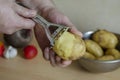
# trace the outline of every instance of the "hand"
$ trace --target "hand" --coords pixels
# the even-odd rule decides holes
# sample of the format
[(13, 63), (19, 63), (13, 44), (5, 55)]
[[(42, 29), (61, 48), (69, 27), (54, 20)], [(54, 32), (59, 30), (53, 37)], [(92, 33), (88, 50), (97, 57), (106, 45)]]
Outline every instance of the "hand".
[[(35, 31), (36, 37), (41, 48), (43, 52), (43, 55), (46, 60), (49, 60), (52, 65), (55, 66), (57, 65), (61, 67), (65, 67), (71, 64), (72, 61), (70, 60), (66, 61), (68, 60), (64, 60), (62, 59), (58, 56), (57, 56), (53, 50), (48, 47), (51, 46), (47, 44), (49, 44), (49, 42), (46, 36), (44, 29), (41, 27), (37, 27), (39, 26), (38, 24), (35, 28), (36, 33)], [(48, 16), (44, 17), (47, 19), (52, 22), (59, 24), (65, 25), (70, 27), (71, 28), (70, 31), (71, 32), (74, 34), (76, 34), (80, 36), (82, 36), (82, 35), (74, 26), (69, 20), (68, 18), (61, 13), (59, 12), (55, 9), (52, 10), (48, 11), (50, 12), (46, 12), (49, 13)]]
[(16, 0), (0, 0), (0, 32), (3, 33), (7, 34), (11, 34), (21, 29), (30, 29), (35, 26), (34, 20), (33, 22), (31, 19), (28, 18), (31, 18), (35, 16), (36, 15), (36, 11), (35, 10), (31, 10), (23, 7), (19, 5), (14, 1)]
[[(47, 16), (44, 14), (42, 15), (49, 21), (55, 23), (64, 25), (70, 27), (70, 32), (74, 34), (79, 35), (81, 37), (82, 36), (81, 32), (79, 32), (76, 28), (70, 21), (67, 16), (64, 15), (60, 12), (54, 8), (55, 9), (51, 9), (51, 10), (46, 13), (48, 13)], [(44, 53), (44, 57), (46, 60), (50, 60), (50, 62), (53, 66), (57, 65), (61, 67), (65, 67), (71, 64), (72, 61), (70, 60), (64, 60), (62, 59), (58, 56), (57, 56), (53, 50), (46, 46), (43, 47)], [(42, 49), (42, 44), (41, 43), (43, 42), (40, 42), (41, 47)], [(45, 48), (46, 47), (48, 48)]]
[[(33, 3), (31, 0), (28, 1), (28, 0), (24, 1), (26, 0), (20, 0), (23, 1), (24, 5), (26, 4), (29, 8), (33, 8), (39, 11), (37, 12), (40, 12), (40, 15), (44, 17), (47, 20), (54, 23), (65, 25), (70, 27), (71, 28), (70, 31), (71, 33), (76, 34), (81, 36), (81, 32), (78, 31), (70, 21), (69, 19), (56, 9), (52, 3), (50, 1), (52, 0), (34, 0)], [(38, 43), (40, 46), (43, 52), (43, 55), (45, 59), (50, 61), (50, 62), (53, 66), (57, 66), (56, 65), (61, 67), (65, 67), (71, 64), (72, 61), (70, 60), (64, 60), (62, 59), (58, 56), (57, 56), (53, 50), (49, 48), (50, 46), (50, 44), (45, 32), (43, 28), (42, 26), (41, 28), (41, 26), (37, 24), (35, 28), (34, 27), (35, 33), (36, 38), (38, 42)], [(37, 5), (39, 4), (39, 6), (36, 6)], [(30, 1), (32, 2), (28, 2)], [(35, 6), (33, 6), (34, 4)], [(29, 4), (30, 3), (32, 4)]]

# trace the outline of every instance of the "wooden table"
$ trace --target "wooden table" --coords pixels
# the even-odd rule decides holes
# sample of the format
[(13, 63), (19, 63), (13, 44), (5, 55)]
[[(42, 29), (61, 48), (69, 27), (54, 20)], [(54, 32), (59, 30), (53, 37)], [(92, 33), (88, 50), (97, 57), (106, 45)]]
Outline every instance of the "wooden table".
[[(33, 44), (38, 48), (39, 52), (39, 53), (36, 58), (35, 58), (31, 60), (27, 60), (23, 58), (20, 54), (22, 54), (22, 51), (19, 51), (19, 55), (13, 59), (8, 59), (0, 58), (0, 80), (119, 80), (120, 78), (120, 69), (114, 70), (116, 71), (106, 73), (98, 74), (88, 72), (81, 68), (77, 61), (75, 61), (69, 66), (65, 68), (56, 67), (52, 67), (49, 63), (49, 62), (43, 59), (41, 51), (35, 39), (35, 37), (31, 43), (32, 44)], [(1, 38), (0, 40), (2, 40)]]

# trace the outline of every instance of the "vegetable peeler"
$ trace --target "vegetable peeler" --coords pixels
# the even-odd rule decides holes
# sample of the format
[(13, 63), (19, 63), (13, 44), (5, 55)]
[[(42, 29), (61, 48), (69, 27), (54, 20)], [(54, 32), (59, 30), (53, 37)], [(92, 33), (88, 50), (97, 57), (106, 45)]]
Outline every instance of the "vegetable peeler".
[[(68, 30), (70, 28), (62, 25), (51, 23), (45, 20), (44, 18), (37, 14), (34, 18), (32, 18), (35, 22), (41, 25), (44, 29), (48, 39), (49, 39), (51, 47), (52, 46), (54, 46), (55, 39), (56, 39), (61, 36), (61, 34)], [(53, 31), (55, 32), (51, 33), (50, 31), (50, 27), (56, 27), (57, 29)]]

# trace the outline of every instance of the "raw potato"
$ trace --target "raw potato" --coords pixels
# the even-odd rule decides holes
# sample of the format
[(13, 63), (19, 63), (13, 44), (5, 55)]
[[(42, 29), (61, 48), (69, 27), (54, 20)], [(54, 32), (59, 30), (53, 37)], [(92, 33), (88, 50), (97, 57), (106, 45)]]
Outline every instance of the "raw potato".
[(87, 52), (85, 52), (85, 55), (84, 53), (83, 58), (89, 59), (93, 60), (97, 58), (91, 53)]
[(57, 37), (59, 38), (55, 40), (55, 45), (53, 47), (54, 52), (55, 51), (57, 55), (61, 57), (62, 59), (69, 60), (75, 60), (83, 56), (86, 50), (85, 44), (83, 40), (81, 39), (83, 38), (78, 37), (80, 36), (74, 35), (72, 33), (65, 31), (67, 32), (65, 32), (59, 37)]
[(101, 47), (95, 42), (91, 40), (85, 40), (86, 50), (91, 53), (97, 57), (99, 57), (103, 56), (103, 51)]
[(105, 54), (114, 56), (115, 59), (120, 59), (120, 52), (116, 49), (108, 49), (105, 53)]
[(105, 55), (99, 58), (97, 59), (100, 60), (114, 60), (114, 57), (111, 55)]
[(100, 30), (96, 31), (92, 36), (92, 39), (100, 45), (101, 47), (106, 48), (115, 48), (118, 43), (118, 40), (116, 36), (112, 33), (106, 30)]

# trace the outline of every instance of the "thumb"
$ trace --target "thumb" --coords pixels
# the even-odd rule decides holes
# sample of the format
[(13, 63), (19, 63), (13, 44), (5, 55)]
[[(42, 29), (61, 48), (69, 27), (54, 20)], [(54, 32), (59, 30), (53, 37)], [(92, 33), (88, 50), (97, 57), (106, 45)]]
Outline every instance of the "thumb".
[(79, 35), (81, 37), (83, 37), (83, 35), (79, 30), (78, 31), (76, 27), (70, 27), (70, 32), (74, 34)]
[(29, 9), (24, 7), (17, 4), (16, 3), (14, 8), (15, 12), (21, 16), (25, 17), (26, 18), (31, 18), (35, 16), (36, 16), (37, 12), (34, 10)]

